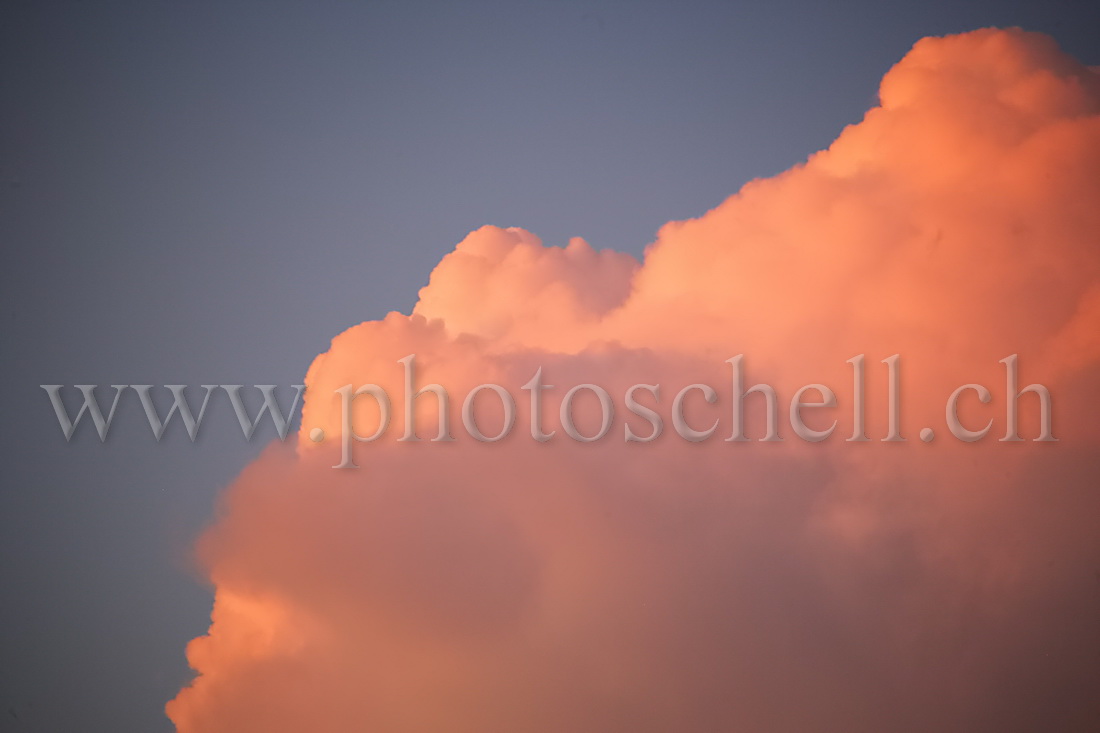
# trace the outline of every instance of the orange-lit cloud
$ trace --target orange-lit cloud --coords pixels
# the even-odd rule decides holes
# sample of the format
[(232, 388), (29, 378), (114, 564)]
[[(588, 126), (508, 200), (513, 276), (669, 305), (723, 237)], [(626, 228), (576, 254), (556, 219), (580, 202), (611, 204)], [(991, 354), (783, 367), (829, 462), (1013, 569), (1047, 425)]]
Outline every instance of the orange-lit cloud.
[[(198, 676), (166, 709), (180, 731), (943, 730), (1086, 730), (1100, 718), (1100, 534), (1100, 387), (1100, 75), (1061, 53), (1048, 37), (1017, 31), (985, 31), (920, 41), (882, 80), (880, 103), (825, 150), (775, 178), (754, 181), (699, 219), (665, 224), (641, 261), (574, 240), (564, 248), (546, 247), (526, 230), (486, 227), (472, 233), (436, 267), (413, 312), (351, 327), (312, 363), (298, 446), (272, 446), (227, 492), (219, 519), (200, 543), (199, 555), (217, 592), (210, 631), (187, 649)], [(692, 382), (720, 387), (718, 405), (691, 404), (691, 424), (722, 423), (712, 440), (690, 444), (671, 433), (648, 445), (623, 442), (625, 424), (647, 433), (645, 422), (620, 410), (607, 439), (585, 446), (562, 436), (556, 410), (565, 389), (584, 381), (603, 385), (619, 401), (632, 383), (662, 384), (657, 410), (666, 417), (675, 391)], [(781, 420), (782, 443), (729, 443), (729, 357), (745, 353), (749, 381), (773, 384), (784, 406), (799, 385), (820, 381), (835, 388), (837, 433), (823, 443), (799, 443)], [(396, 399), (389, 438), (354, 446), (360, 470), (334, 470), (334, 441), (310, 441), (311, 429), (340, 434), (338, 387), (380, 384)], [(1020, 386), (1040, 381), (1054, 394), (1056, 443), (1004, 443), (1005, 371), (998, 359), (1019, 353)], [(457, 420), (462, 396), (482, 382), (510, 386), (520, 409), (515, 435), (495, 445), (472, 441)], [(454, 442), (437, 443), (434, 396), (418, 400), (418, 443), (402, 443), (403, 356), (417, 354), (417, 386), (437, 381), (451, 391)], [(943, 425), (945, 396), (969, 381), (990, 387), (992, 402), (963, 404), (967, 425), (995, 421), (991, 436), (977, 444), (952, 441)], [(904, 443), (885, 445), (885, 356), (902, 354)], [(853, 428), (850, 356), (867, 354), (867, 442), (845, 442)], [(525, 384), (539, 366), (545, 371), (548, 442), (529, 439)], [(1037, 435), (1037, 399), (1020, 399), (1022, 434)], [(364, 399), (355, 407), (359, 425), (377, 424), (377, 409)], [(762, 413), (749, 407), (750, 436), (762, 435)], [(923, 426), (936, 426), (934, 443), (916, 439)]]

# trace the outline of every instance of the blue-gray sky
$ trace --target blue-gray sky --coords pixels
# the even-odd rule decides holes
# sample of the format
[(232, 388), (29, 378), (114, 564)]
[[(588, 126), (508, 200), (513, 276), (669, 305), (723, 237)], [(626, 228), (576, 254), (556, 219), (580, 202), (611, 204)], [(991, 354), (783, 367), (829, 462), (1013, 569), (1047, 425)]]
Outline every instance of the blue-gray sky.
[(211, 596), (187, 565), (191, 540), (213, 514), (218, 491), (273, 437), (270, 425), (251, 445), (243, 440), (223, 395), (196, 445), (176, 425), (155, 445), (136, 399), (123, 399), (118, 423), (104, 446), (87, 424), (66, 444), (40, 384), (296, 383), (330, 338), (355, 322), (410, 308), (433, 265), (470, 230), (486, 223), (523, 226), (553, 245), (581, 235), (594, 245), (640, 254), (662, 222), (702, 214), (752, 178), (780, 172), (825, 145), (874, 103), (879, 77), (921, 36), (1012, 24), (1049, 33), (1080, 60), (1100, 64), (1095, 3), (944, 2), (598, 3), (23, 3), (0, 4), (0, 314), (4, 329), (3, 485), (0, 489), (0, 731), (147, 731), (169, 729), (162, 706), (188, 678), (183, 646), (207, 627)]

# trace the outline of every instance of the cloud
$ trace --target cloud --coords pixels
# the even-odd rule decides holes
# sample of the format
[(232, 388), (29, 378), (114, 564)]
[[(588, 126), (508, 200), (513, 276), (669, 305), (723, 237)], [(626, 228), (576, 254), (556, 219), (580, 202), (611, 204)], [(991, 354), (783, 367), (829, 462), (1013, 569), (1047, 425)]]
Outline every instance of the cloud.
[[(166, 709), (180, 731), (793, 730), (1088, 730), (1100, 719), (1100, 535), (1100, 460), (1095, 409), (1100, 400), (1100, 75), (1061, 53), (1050, 38), (1014, 29), (922, 39), (884, 78), (878, 106), (801, 166), (746, 187), (700, 218), (664, 225), (641, 261), (574, 240), (565, 248), (546, 247), (526, 230), (485, 227), (472, 233), (438, 264), (411, 315), (396, 314), (346, 330), (312, 364), (298, 445), (270, 447), (232, 486), (197, 552), (216, 590), (210, 631), (187, 648), (197, 677)], [(747, 380), (774, 385), (784, 407), (798, 386), (816, 381), (836, 387), (838, 407), (806, 422), (839, 424), (829, 441), (804, 444), (781, 422), (782, 443), (731, 443), (730, 357), (744, 353)], [(335, 470), (335, 441), (312, 442), (311, 429), (340, 434), (338, 387), (376, 382), (394, 396), (393, 423), (383, 440), (354, 445), (360, 470)], [(1039, 381), (1053, 393), (1057, 443), (1005, 443), (1005, 356), (1019, 354), (1020, 386)], [(460, 401), (473, 387), (490, 382), (507, 386), (517, 400), (517, 429), (499, 444), (473, 441), (459, 423)], [(587, 445), (565, 438), (557, 409), (567, 388), (587, 381), (606, 387), (618, 409), (607, 438)], [(416, 385), (446, 385), (454, 442), (436, 442), (436, 397), (417, 398), (417, 442), (404, 443), (402, 357), (416, 353)], [(990, 387), (991, 403), (963, 402), (963, 421), (977, 427), (992, 416), (993, 434), (976, 444), (953, 441), (944, 426), (945, 396), (969, 381)], [(650, 403), (665, 420), (666, 434), (652, 443), (626, 443), (625, 426), (647, 434), (647, 423), (623, 409), (626, 389), (636, 383), (663, 385)], [(686, 417), (693, 426), (720, 425), (708, 442), (684, 442), (669, 428), (670, 402), (681, 386), (714, 384), (715, 405), (693, 393)], [(885, 443), (886, 356), (902, 354), (902, 443)], [(854, 427), (851, 356), (866, 353), (868, 442), (846, 442)], [(547, 442), (531, 440), (527, 380), (543, 368)], [(1038, 435), (1038, 399), (1020, 397), (1021, 434)], [(577, 430), (592, 435), (599, 423), (592, 400), (578, 404)], [(379, 408), (364, 398), (356, 401), (356, 425), (377, 425)], [(752, 438), (763, 436), (762, 407), (753, 395), (746, 416)], [(484, 394), (477, 417), (491, 433), (502, 417)], [(915, 438), (923, 426), (936, 426), (934, 443)]]

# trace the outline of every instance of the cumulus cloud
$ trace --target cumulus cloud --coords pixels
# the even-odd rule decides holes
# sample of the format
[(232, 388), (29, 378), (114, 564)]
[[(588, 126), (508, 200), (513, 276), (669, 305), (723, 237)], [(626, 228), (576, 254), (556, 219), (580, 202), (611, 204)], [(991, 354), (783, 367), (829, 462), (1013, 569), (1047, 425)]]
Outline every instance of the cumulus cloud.
[[(774, 178), (754, 181), (700, 218), (664, 225), (641, 261), (576, 240), (549, 248), (525, 230), (486, 227), (472, 233), (438, 264), (413, 311), (349, 328), (311, 365), (299, 443), (273, 446), (235, 482), (197, 552), (216, 590), (210, 631), (187, 648), (196, 678), (166, 709), (180, 731), (943, 730), (1092, 730), (1100, 719), (1100, 489), (1100, 388), (1100, 75), (1065, 55), (1045, 35), (987, 30), (920, 41), (882, 80), (879, 106), (804, 163)], [(774, 385), (782, 406), (803, 383), (834, 386), (839, 404), (806, 422), (839, 427), (826, 442), (801, 443), (781, 420), (782, 442), (731, 442), (731, 356), (745, 353), (746, 380)], [(393, 423), (382, 440), (354, 445), (360, 470), (336, 470), (336, 440), (312, 441), (311, 430), (341, 434), (339, 387), (375, 383), (394, 396)], [(1002, 357), (1019, 354), (1020, 386), (1041, 381), (1053, 394), (1055, 443), (1002, 442), (1008, 398)], [(479, 443), (461, 431), (460, 401), (482, 382), (509, 386), (517, 401), (517, 428), (499, 443)], [(588, 381), (607, 388), (618, 408), (607, 438), (585, 445), (564, 436), (557, 408), (567, 388)], [(416, 386), (446, 385), (454, 441), (437, 442), (437, 397), (416, 399), (417, 442), (403, 442), (404, 356), (416, 354)], [(945, 397), (968, 381), (989, 387), (991, 403), (963, 402), (960, 413), (971, 427), (993, 419), (991, 436), (974, 444), (953, 441), (944, 425)], [(709, 441), (683, 441), (668, 427), (672, 396), (693, 382), (716, 386), (715, 405), (694, 394), (686, 412), (692, 426), (721, 425)], [(642, 400), (664, 417), (666, 434), (651, 443), (627, 443), (623, 431), (648, 434), (646, 421), (622, 409), (626, 389), (637, 382), (662, 386)], [(887, 430), (885, 357), (901, 354), (903, 443), (882, 443)], [(846, 442), (856, 423), (850, 357), (866, 354), (866, 442)], [(520, 389), (541, 366), (545, 385), (545, 443), (529, 438), (532, 407)], [(1019, 400), (1022, 436), (1038, 435), (1038, 398)], [(763, 436), (762, 399), (747, 397), (750, 438)], [(378, 425), (378, 405), (364, 398), (354, 403), (357, 425)], [(577, 428), (591, 435), (599, 424), (591, 399), (578, 407)], [(497, 427), (502, 415), (486, 397), (477, 418)], [(916, 439), (924, 425), (937, 429), (932, 443)]]

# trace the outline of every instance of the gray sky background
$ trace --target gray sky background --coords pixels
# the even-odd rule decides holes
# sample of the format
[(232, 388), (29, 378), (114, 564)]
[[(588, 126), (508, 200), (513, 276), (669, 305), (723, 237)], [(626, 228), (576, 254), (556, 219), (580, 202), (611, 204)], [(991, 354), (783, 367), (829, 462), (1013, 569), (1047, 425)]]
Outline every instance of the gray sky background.
[(638, 255), (664, 221), (699, 215), (753, 178), (778, 173), (826, 144), (874, 103), (878, 79), (920, 36), (1016, 24), (1052, 34), (1073, 56), (1100, 64), (1097, 4), (992, 2), (704, 3), (23, 3), (0, 3), (0, 318), (3, 324), (2, 486), (0, 496), (0, 731), (149, 731), (170, 729), (162, 707), (189, 678), (183, 647), (208, 627), (211, 596), (188, 565), (191, 541), (213, 514), (218, 492), (275, 434), (269, 422), (251, 444), (243, 439), (224, 394), (213, 398), (201, 438), (192, 445), (178, 423), (155, 445), (135, 395), (125, 395), (105, 446), (86, 423), (66, 445), (41, 384), (298, 383), (312, 358), (347, 326), (412, 306), (433, 265), (469, 231), (483, 224), (523, 226), (555, 245), (573, 236)]

